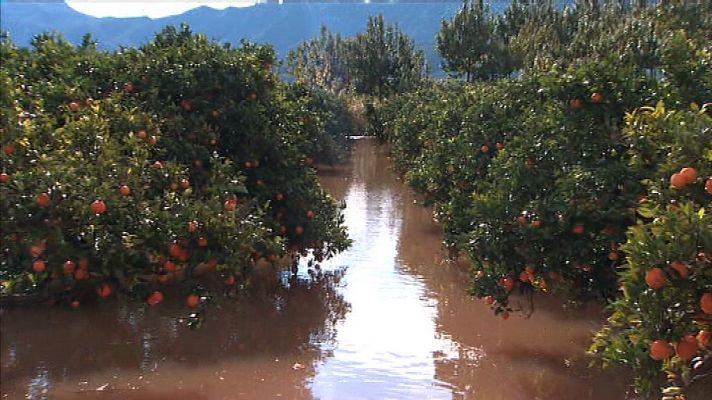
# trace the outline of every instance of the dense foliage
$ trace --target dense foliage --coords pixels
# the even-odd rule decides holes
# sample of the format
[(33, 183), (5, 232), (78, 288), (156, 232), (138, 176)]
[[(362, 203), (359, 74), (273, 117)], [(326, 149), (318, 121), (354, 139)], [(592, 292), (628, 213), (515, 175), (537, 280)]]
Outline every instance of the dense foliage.
[(604, 328), (596, 335), (592, 351), (599, 354), (604, 364), (615, 362), (628, 364), (636, 373), (636, 383), (642, 393), (650, 394), (667, 381), (666, 396), (671, 399), (681, 392), (680, 388), (692, 382), (707, 369), (704, 363), (712, 360), (712, 242), (712, 177), (712, 119), (708, 109), (671, 111), (660, 104), (655, 107), (645, 107), (627, 115), (623, 134), (631, 144), (630, 169), (649, 177), (644, 182), (648, 193), (637, 210), (641, 222), (627, 230), (627, 240), (621, 249), (627, 254), (627, 264), (620, 272), (622, 296), (612, 304), (613, 312)]
[(416, 48), (412, 39), (402, 32), (397, 25), (387, 24), (382, 15), (369, 17), (366, 31), (349, 38), (343, 38), (330, 32), (323, 26), (320, 37), (303, 43), (287, 56), (288, 71), (300, 82), (337, 93), (346, 91), (378, 97), (383, 97), (413, 89), (424, 79), (427, 72), (426, 63), (423, 51)]
[(239, 48), (212, 42), (184, 27), (167, 27), (145, 46), (110, 53), (98, 51), (88, 36), (79, 48), (51, 35), (38, 35), (29, 49), (16, 48), (9, 40), (1, 44), (3, 67), (0, 71), (2, 125), (0, 179), (2, 239), (1, 277), (3, 300), (32, 297), (41, 300), (65, 301), (74, 305), (93, 297), (108, 297), (118, 291), (157, 305), (167, 291), (185, 294), (188, 306), (197, 307), (211, 294), (247, 284), (257, 261), (275, 262), (281, 255), (311, 254), (319, 260), (345, 248), (348, 243), (337, 205), (318, 185), (312, 163), (336, 159), (341, 139), (328, 136), (326, 126), (332, 115), (312, 92), (283, 84), (272, 72), (274, 55), (270, 48), (245, 43)]
[[(460, 14), (451, 22), (445, 22), (439, 39), (446, 65), (454, 75), (490, 80), (517, 70), (517, 78), (467, 84), (458, 81), (425, 83), (413, 91), (387, 99), (369, 114), (373, 132), (390, 142), (397, 168), (433, 208), (435, 216), (445, 227), (445, 244), (455, 253), (465, 253), (473, 263), (472, 290), (505, 319), (515, 310), (509, 296), (535, 291), (555, 292), (575, 301), (594, 299), (613, 301), (613, 317), (597, 338), (594, 351), (607, 365), (613, 362), (634, 365), (637, 391), (645, 397), (659, 397), (668, 371), (671, 385), (690, 385), (690, 358), (709, 369), (710, 354), (685, 337), (709, 329), (711, 310), (705, 306), (712, 298), (710, 233), (712, 137), (708, 106), (702, 106), (712, 98), (712, 55), (705, 33), (712, 29), (712, 11), (707, 3), (672, 1), (649, 7), (645, 2), (576, 2), (575, 6), (559, 9), (550, 2), (515, 1), (501, 16), (493, 16), (482, 2), (466, 2)], [(676, 357), (663, 363), (651, 359), (651, 342), (679, 343), (684, 339), (691, 343)], [(644, 279), (652, 268), (655, 283), (666, 282), (665, 289), (651, 287)], [(467, 36), (482, 31), (483, 42)], [(689, 276), (675, 275), (684, 264)]]

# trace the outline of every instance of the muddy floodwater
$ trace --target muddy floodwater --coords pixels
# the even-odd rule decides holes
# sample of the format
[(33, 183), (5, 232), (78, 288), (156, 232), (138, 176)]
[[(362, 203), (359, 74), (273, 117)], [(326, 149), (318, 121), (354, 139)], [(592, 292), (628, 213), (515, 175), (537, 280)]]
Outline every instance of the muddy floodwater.
[(229, 399), (403, 399), (564, 400), (625, 399), (627, 379), (620, 370), (603, 372), (588, 368), (585, 353), (592, 331), (599, 327), (604, 315), (597, 309), (564, 310), (555, 299), (537, 298), (535, 312), (528, 319), (516, 314), (506, 321), (494, 316), (487, 306), (466, 294), (468, 278), (467, 265), (447, 261), (440, 245), (442, 235), (429, 210), (414, 203), (415, 197), (393, 174), (384, 148), (371, 139), (356, 140), (350, 165), (321, 173), (323, 185), (333, 196), (346, 203), (345, 220), (354, 243), (350, 249), (316, 269), (303, 265), (296, 276), (286, 273), (270, 285), (235, 302), (224, 302), (209, 309), (201, 329), (192, 330), (177, 320), (185, 308), (169, 302), (150, 308), (135, 304), (107, 303), (73, 310), (59, 307), (1, 311), (1, 399), (168, 399), (172, 400)]

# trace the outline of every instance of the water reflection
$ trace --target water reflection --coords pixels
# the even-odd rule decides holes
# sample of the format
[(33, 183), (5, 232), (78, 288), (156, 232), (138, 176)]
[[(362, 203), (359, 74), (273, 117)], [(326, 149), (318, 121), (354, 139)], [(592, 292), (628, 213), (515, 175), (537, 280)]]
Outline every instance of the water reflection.
[(149, 309), (133, 304), (103, 304), (78, 310), (55, 308), (27, 310), (2, 310), (2, 398), (55, 399), (184, 399), (275, 398), (279, 396), (292, 399), (313, 398), (307, 384), (314, 372), (314, 365), (323, 355), (318, 344), (334, 342), (334, 325), (347, 314), (349, 307), (337, 290), (342, 273), (338, 270), (310, 278), (285, 275), (281, 283), (267, 285), (238, 302), (227, 301), (208, 310), (202, 329), (190, 330), (176, 318), (187, 311), (178, 303)]
[(507, 321), (494, 317), (488, 307), (466, 294), (468, 275), (467, 264), (446, 261), (441, 246), (442, 230), (432, 219), (431, 211), (416, 204), (415, 198), (391, 172), (384, 148), (369, 140), (361, 140), (354, 145), (352, 170), (341, 175), (331, 173), (323, 182), (333, 193), (342, 193), (347, 203), (346, 218), (351, 234), (355, 240), (354, 247), (335, 261), (351, 266), (343, 294), (355, 307), (338, 328), (339, 344), (334, 355), (319, 370), (312, 387), (317, 396), (325, 399), (376, 398), (508, 399), (625, 399), (626, 378), (618, 371), (604, 374), (586, 367), (588, 360), (583, 356), (592, 332), (603, 318), (599, 310), (594, 308), (564, 312), (556, 299), (536, 298), (537, 309), (530, 319), (514, 317)]

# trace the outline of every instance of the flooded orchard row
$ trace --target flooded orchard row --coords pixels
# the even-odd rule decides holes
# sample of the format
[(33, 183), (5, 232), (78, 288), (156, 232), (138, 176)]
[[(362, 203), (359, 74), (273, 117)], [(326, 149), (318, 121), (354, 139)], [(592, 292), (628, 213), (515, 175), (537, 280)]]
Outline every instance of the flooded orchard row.
[(275, 399), (485, 399), (490, 400), (625, 399), (627, 379), (620, 371), (589, 370), (584, 352), (593, 332), (604, 318), (598, 309), (564, 311), (554, 299), (538, 298), (536, 311), (528, 319), (516, 314), (506, 321), (494, 316), (488, 306), (466, 294), (468, 276), (467, 265), (447, 261), (440, 245), (442, 235), (429, 210), (414, 203), (415, 198), (392, 173), (385, 149), (370, 139), (357, 139), (349, 166), (322, 172), (322, 184), (333, 196), (346, 202), (345, 220), (354, 243), (351, 248), (310, 273), (305, 264), (296, 276), (286, 274), (279, 280), (237, 302), (224, 302), (208, 310), (202, 329), (192, 330), (175, 319), (185, 311), (180, 304), (166, 304), (152, 309), (136, 304), (108, 303), (76, 310), (53, 308), (2, 311), (2, 399)]

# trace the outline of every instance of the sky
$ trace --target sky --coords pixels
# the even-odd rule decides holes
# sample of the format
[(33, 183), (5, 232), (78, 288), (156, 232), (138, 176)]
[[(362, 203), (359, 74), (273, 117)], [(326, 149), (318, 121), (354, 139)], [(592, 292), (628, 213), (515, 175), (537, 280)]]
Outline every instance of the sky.
[(202, 6), (208, 6), (212, 8), (221, 9), (228, 7), (243, 7), (253, 5), (257, 0), (145, 0), (125, 0), (121, 1), (113, 0), (66, 0), (67, 4), (74, 9), (82, 13), (98, 17), (128, 17), (147, 16), (151, 18), (158, 18), (167, 16), (180, 14), (191, 9)]

